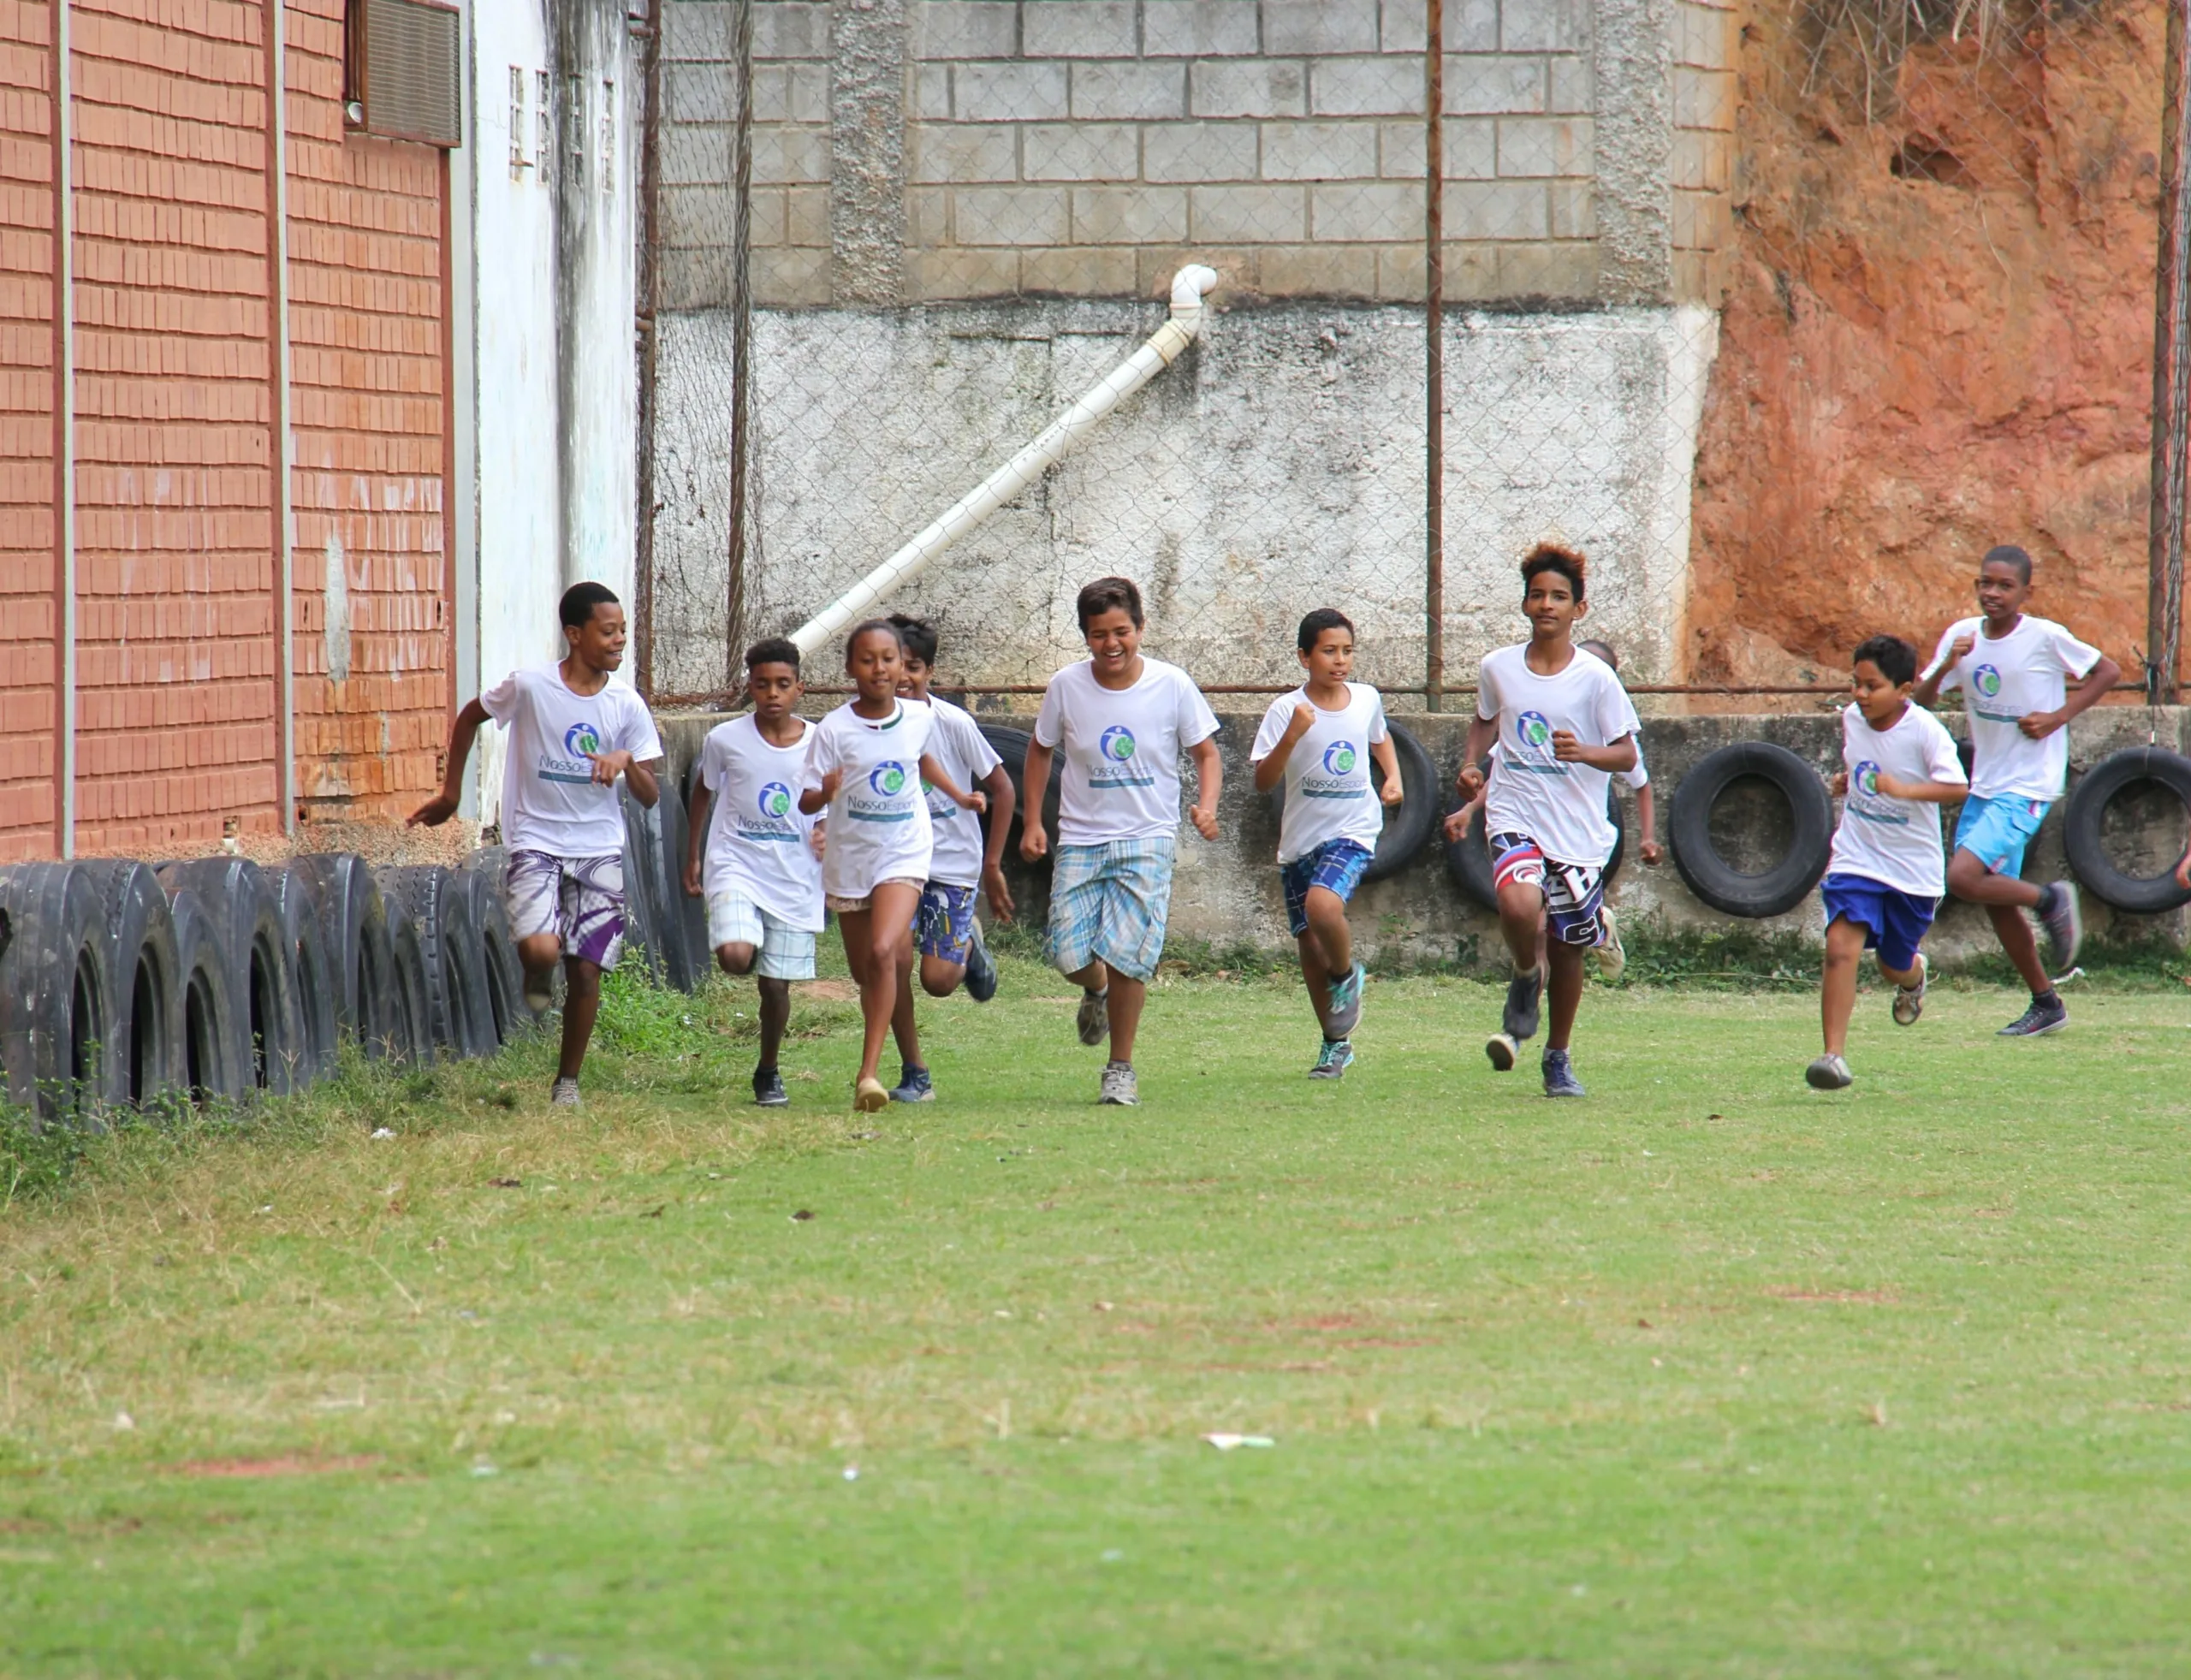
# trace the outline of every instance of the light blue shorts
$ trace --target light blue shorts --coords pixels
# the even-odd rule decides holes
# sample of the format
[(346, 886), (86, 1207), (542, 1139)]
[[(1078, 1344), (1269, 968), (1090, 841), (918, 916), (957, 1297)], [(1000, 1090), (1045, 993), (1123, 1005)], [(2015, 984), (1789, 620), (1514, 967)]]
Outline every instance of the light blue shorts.
[(1992, 873), (2010, 876), (2021, 876), (2026, 848), (2040, 827), (2051, 804), (2010, 794), (1968, 799), (1963, 804), (1956, 830), (1954, 849), (1970, 851)]
[(1050, 963), (1063, 973), (1075, 974), (1098, 959), (1128, 978), (1146, 982), (1154, 976), (1163, 947), (1176, 847), (1174, 836), (1162, 835), (1084, 845), (1061, 845), (1056, 849), (1045, 953)]

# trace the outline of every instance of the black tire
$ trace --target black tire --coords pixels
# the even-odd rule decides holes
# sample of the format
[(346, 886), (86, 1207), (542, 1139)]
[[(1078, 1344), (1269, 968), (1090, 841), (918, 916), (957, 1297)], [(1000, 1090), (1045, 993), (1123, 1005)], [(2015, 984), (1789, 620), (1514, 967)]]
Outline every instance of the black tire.
[(252, 1087), (248, 1069), (248, 1031), (237, 1026), (233, 965), (219, 923), (198, 893), (184, 887), (169, 893), (169, 906), (177, 951), (181, 995), (181, 1088), (197, 1106), (239, 1101)]
[(377, 875), (385, 901), (403, 905), (420, 948), (429, 1034), (437, 1054), (457, 1059), (491, 1054), (497, 1047), (484, 971), (484, 948), (472, 917), (470, 890), (452, 870), (434, 864), (383, 868)]
[(231, 1024), (239, 1034), (237, 1054), (251, 1089), (279, 1095), (302, 1088), (302, 1030), (299, 1020), (294, 943), (288, 934), (279, 899), (269, 876), (247, 859), (224, 857), (168, 864), (159, 869), (160, 882), (170, 897), (181, 889), (195, 893), (214, 920), (230, 965)]
[(2122, 870), (2108, 857), (2101, 839), (2104, 818), (2111, 801), (2132, 787), (2149, 781), (2172, 792), (2191, 810), (2191, 758), (2156, 747), (2123, 749), (2103, 757), (2082, 776), (2069, 794), (2064, 815), (2064, 843), (2072, 870), (2081, 885), (2113, 908), (2131, 914), (2159, 915), (2191, 902), (2191, 894), (2175, 882), (2172, 867), (2182, 855), (2180, 851), (2153, 876), (2135, 876)]
[(105, 903), (98, 880), (72, 864), (27, 864), (0, 870), (0, 911), (6, 912), (8, 939), (0, 956), (0, 1064), (4, 1064), (7, 1099), (45, 1123), (71, 1120), (95, 1123), (113, 1087), (111, 1048), (116, 1043), (115, 954)]
[(686, 805), (674, 780), (665, 775), (658, 778), (659, 797), (653, 813), (658, 838), (656, 923), (662, 942), (664, 970), (668, 983), (681, 992), (692, 993), (705, 977), (707, 951), (704, 907), (701, 900), (686, 898), (681, 887), (690, 839)]
[[(1776, 916), (1794, 908), (1816, 887), (1828, 866), (1834, 824), (1831, 798), (1817, 769), (1785, 747), (1761, 740), (1735, 743), (1707, 754), (1683, 776), (1673, 793), (1668, 833), (1671, 858), (1684, 882), (1699, 899), (1726, 914), (1750, 918)], [(1729, 785), (1743, 777), (1758, 777), (1780, 790), (1792, 812), (1792, 843), (1786, 857), (1761, 874), (1738, 871), (1717, 852), (1709, 828), (1713, 804)]]
[[(1387, 725), (1400, 769), (1404, 800), (1396, 812), (1386, 809), (1380, 837), (1362, 878), (1366, 882), (1386, 878), (1405, 868), (1420, 853), (1440, 819), (1440, 780), (1432, 757), (1412, 734), (1388, 720)], [(1268, 794), (1273, 825), (1282, 825), (1286, 787), (1282, 781)], [(1372, 761), (1372, 793), (1383, 785)]]
[[(1443, 843), (1447, 875), (1471, 901), (1493, 911), (1498, 908), (1492, 861), (1488, 853), (1486, 814), (1481, 812), (1463, 840)], [(1615, 840), (1602, 872), (1603, 883), (1609, 888), (1624, 860), (1625, 838), (1624, 817), (1616, 790), (1608, 787), (1606, 814), (1615, 830)]]
[(103, 1059), (103, 1098), (111, 1106), (142, 1108), (181, 1086), (181, 977), (168, 899), (153, 871), (140, 862), (102, 859), (82, 862), (77, 866), (98, 885), (106, 912), (113, 965), (113, 1010), (110, 1052)]
[(417, 923), (407, 905), (381, 880), (391, 871), (385, 869), (374, 872), (380, 888), (389, 943), (389, 969), (383, 992), (385, 1012), (376, 1020), (380, 1056), (393, 1063), (426, 1066), (436, 1060), (436, 1042), (431, 1013), (430, 983), (425, 950)]
[(371, 1060), (384, 1055), (391, 1027), (389, 984), (392, 958), (385, 907), (371, 866), (356, 854), (316, 854), (294, 859), (287, 869), (310, 884), (319, 912), (323, 945), (330, 965), (338, 1033), (353, 1036)]
[(662, 843), (656, 811), (641, 804), (620, 781), (618, 790), (624, 822), (623, 865), (626, 923), (624, 959), (632, 955), (635, 946), (654, 984), (665, 985), (668, 977), (660, 912), (664, 899), (659, 878)]
[[(1038, 864), (1026, 864), (1019, 852), (1027, 802), (1024, 781), (1024, 763), (1033, 738), (1027, 731), (1010, 726), (978, 722), (979, 732), (1000, 759), (1015, 795), (1015, 810), (1002, 855), (1007, 868), (1048, 870), (1056, 846), (1062, 775), (1061, 759), (1054, 755), (1049, 781), (1043, 797), (1042, 818), (1052, 841), (1052, 850)], [(985, 813), (982, 820), (985, 840), (989, 819)]]
[(531, 1019), (523, 999), (523, 970), (508, 921), (504, 890), (508, 854), (502, 847), (487, 847), (473, 852), (459, 870), (468, 888), (473, 923), (483, 953), (483, 971), (492, 1024), (498, 1044), (508, 1044), (525, 1030)]
[(324, 917), (310, 874), (294, 864), (265, 871), (281, 913), (283, 931), (292, 959), (298, 1030), (296, 1067), (299, 1084), (309, 1085), (335, 1072), (341, 1030), (337, 999), (342, 982), (327, 944)]

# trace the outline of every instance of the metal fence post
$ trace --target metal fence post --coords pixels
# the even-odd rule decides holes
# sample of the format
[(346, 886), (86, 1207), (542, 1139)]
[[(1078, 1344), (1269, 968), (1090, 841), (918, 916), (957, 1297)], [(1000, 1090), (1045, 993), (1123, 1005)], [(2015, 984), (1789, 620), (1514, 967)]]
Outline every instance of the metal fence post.
[(2178, 695), (2188, 468), (2191, 467), (2191, 0), (2169, 0), (2164, 97), (2162, 177), (2158, 211), (2149, 524), (2149, 575), (2146, 688), (2152, 703), (2175, 703)]

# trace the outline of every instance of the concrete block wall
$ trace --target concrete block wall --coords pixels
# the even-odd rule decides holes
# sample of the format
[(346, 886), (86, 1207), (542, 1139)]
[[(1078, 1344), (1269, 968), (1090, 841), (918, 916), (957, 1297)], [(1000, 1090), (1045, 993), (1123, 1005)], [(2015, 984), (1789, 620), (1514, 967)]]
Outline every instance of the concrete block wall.
[(1673, 81), (1674, 117), (1671, 239), (1675, 296), (1715, 305), (1725, 294), (1728, 252), (1733, 245), (1731, 183), (1735, 152), (1736, 75), (1734, 65), (1739, 22), (1732, 0), (1673, 0)]

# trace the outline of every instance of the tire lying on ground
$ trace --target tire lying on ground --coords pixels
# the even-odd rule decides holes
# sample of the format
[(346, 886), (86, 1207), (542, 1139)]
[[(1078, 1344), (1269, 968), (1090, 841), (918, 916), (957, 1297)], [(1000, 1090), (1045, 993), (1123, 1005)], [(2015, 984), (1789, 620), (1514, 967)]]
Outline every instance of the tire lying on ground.
[(337, 996), (341, 983), (327, 945), (324, 920), (311, 875), (293, 864), (265, 871), (265, 878), (274, 893), (292, 961), (298, 1030), (296, 1069), (301, 1083), (313, 1083), (334, 1072), (340, 1030)]
[(371, 866), (355, 854), (310, 854), (293, 860), (287, 869), (310, 884), (319, 912), (323, 946), (329, 960), (338, 1031), (353, 1036), (371, 1058), (384, 1055), (389, 1029), (389, 982), (391, 958), (386, 913)]
[[(1803, 900), (1824, 876), (1829, 858), (1833, 828), (1832, 801), (1817, 769), (1786, 748), (1762, 740), (1732, 744), (1706, 755), (1681, 780), (1673, 794), (1667, 835), (1673, 862), (1683, 879), (1699, 899), (1726, 914), (1757, 919), (1784, 912)], [(1779, 791), (1791, 810), (1792, 841), (1787, 854), (1760, 874), (1740, 870), (1719, 853), (1712, 840), (1711, 821), (1714, 804), (1731, 784), (1745, 776), (1760, 779)]]
[(302, 1087), (304, 1054), (297, 998), (294, 942), (287, 930), (279, 899), (268, 876), (249, 859), (215, 858), (163, 864), (157, 874), (169, 897), (184, 889), (196, 893), (213, 921), (229, 964), (229, 988), (239, 1067), (246, 1071), (246, 1088), (280, 1095)]
[(2177, 885), (2173, 874), (2185, 829), (2180, 819), (2170, 825), (2166, 861), (2154, 876), (2133, 876), (2114, 863), (2103, 842), (2104, 820), (2112, 801), (2142, 784), (2152, 783), (2175, 794), (2187, 808), (2191, 808), (2191, 759), (2154, 746), (2122, 750), (2101, 758), (2080, 780), (2069, 796), (2064, 818), (2064, 845), (2076, 881), (2112, 908), (2133, 914), (2161, 914), (2191, 901), (2191, 893)]
[(181, 975), (168, 899), (153, 871), (140, 862), (94, 859), (77, 865), (98, 886), (106, 911), (113, 967), (112, 1008), (107, 1052), (103, 1060), (103, 1095), (110, 1104), (140, 1107), (185, 1085), (181, 1029)]
[(498, 1047), (484, 971), (485, 949), (472, 917), (470, 888), (452, 871), (437, 864), (386, 867), (377, 873), (385, 903), (402, 905), (419, 949), (428, 1035), (435, 1051), (460, 1059), (490, 1054)]
[[(1428, 842), (1440, 817), (1440, 784), (1435, 765), (1427, 751), (1411, 733), (1388, 720), (1387, 726), (1400, 770), (1404, 799), (1397, 809), (1381, 807), (1384, 826), (1362, 878), (1366, 882), (1387, 877), (1408, 866)], [(1282, 823), (1286, 798), (1282, 781), (1268, 795), (1273, 823)], [(1382, 787), (1382, 777), (1372, 761), (1371, 772), (1372, 798)]]
[[(1493, 862), (1489, 855), (1486, 816), (1480, 812), (1468, 835), (1460, 840), (1443, 843), (1447, 876), (1472, 902), (1493, 911), (1498, 908)], [(1609, 888), (1624, 860), (1625, 838), (1624, 817), (1616, 790), (1609, 787), (1606, 815), (1614, 828), (1615, 840), (1602, 873), (1603, 882)]]
[(239, 1100), (252, 1088), (247, 1054), (247, 1030), (238, 1028), (233, 965), (218, 923), (197, 892), (185, 887), (169, 893), (169, 906), (177, 952), (181, 1000), (181, 1086), (193, 1103)]
[[(1029, 732), (1014, 727), (983, 722), (978, 726), (983, 737), (1000, 757), (1015, 795), (1015, 810), (1003, 854), (1007, 867), (1048, 868), (1051, 859), (1048, 855), (1040, 864), (1026, 865), (1021, 858), (1019, 849), (1027, 803), (1024, 781), (1024, 763), (1032, 739)], [(1062, 772), (1061, 761), (1054, 756), (1049, 781), (1043, 796), (1042, 812), (1054, 851), (1056, 845)], [(989, 819), (986, 813), (981, 820), (986, 839)]]
[(104, 901), (96, 881), (73, 864), (27, 864), (0, 870), (0, 911), (6, 917), (7, 942), (0, 955), (0, 1065), (4, 1065), (7, 1097), (45, 1122), (95, 1118), (109, 1091), (108, 1049), (114, 1041), (116, 962)]
[(523, 970), (508, 919), (503, 888), (507, 863), (507, 851), (500, 846), (480, 848), (468, 857), (458, 872), (467, 890), (472, 922), (483, 953), (482, 971), (496, 1042), (505, 1045), (530, 1024), (530, 1013), (523, 1000)]

